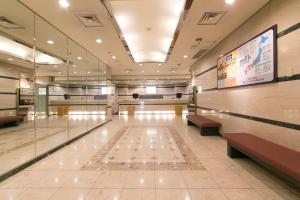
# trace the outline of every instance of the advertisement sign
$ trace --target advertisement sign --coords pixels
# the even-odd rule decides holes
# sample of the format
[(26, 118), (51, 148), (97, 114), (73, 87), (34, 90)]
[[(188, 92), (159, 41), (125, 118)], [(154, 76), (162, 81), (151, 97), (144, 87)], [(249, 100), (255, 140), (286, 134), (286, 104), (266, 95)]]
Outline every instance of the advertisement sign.
[(228, 88), (254, 84), (270, 82), (275, 81), (276, 77), (276, 27), (274, 26), (257, 36), (245, 43), (239, 47), (218, 59), (217, 63), (218, 77), (218, 88)]

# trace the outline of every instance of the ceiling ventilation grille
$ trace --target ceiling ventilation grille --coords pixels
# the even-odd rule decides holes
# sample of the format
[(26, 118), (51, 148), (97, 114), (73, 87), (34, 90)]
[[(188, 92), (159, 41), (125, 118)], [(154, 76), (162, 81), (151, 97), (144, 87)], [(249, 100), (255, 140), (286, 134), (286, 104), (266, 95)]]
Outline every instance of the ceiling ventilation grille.
[(222, 18), (223, 18), (226, 13), (227, 12), (221, 11), (217, 12), (205, 12), (202, 16), (198, 23), (196, 24), (201, 25), (215, 25), (219, 23)]
[(103, 27), (103, 24), (95, 14), (80, 14), (76, 15), (76, 16), (83, 25), (88, 28), (93, 27)]
[(0, 16), (0, 26), (1, 26), (7, 29), (22, 29), (25, 28), (17, 24), (3, 16)]
[(193, 59), (198, 59), (206, 53), (209, 49), (202, 49), (198, 51), (192, 58)]

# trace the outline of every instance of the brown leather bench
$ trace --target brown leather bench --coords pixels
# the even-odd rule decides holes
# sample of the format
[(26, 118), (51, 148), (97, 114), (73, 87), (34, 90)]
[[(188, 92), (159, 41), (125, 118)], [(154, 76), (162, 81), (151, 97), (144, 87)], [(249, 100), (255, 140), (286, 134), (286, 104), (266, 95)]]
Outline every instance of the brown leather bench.
[(18, 124), (24, 120), (24, 116), (20, 115), (16, 115), (18, 116), (0, 116), (0, 126), (9, 125), (13, 125), (15, 126), (20, 125)]
[(300, 152), (295, 151), (285, 147), (247, 133), (224, 133), (223, 136), (227, 141), (227, 154), (232, 158), (248, 157), (251, 158), (260, 164), (265, 167), (292, 183), (297, 187), (300, 188)]
[(187, 115), (187, 121), (188, 125), (195, 125), (199, 127), (200, 127), (200, 134), (204, 136), (219, 135), (219, 127), (221, 127), (221, 124), (219, 123), (204, 117), (200, 115)]

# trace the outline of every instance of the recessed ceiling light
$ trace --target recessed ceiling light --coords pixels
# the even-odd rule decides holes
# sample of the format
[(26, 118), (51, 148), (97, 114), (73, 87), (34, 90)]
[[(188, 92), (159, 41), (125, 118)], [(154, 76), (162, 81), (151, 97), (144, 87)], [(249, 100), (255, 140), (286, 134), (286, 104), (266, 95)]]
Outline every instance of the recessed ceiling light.
[(143, 66), (143, 64), (139, 64), (139, 66)]
[(51, 45), (55, 43), (54, 42), (53, 40), (48, 40), (47, 43)]
[(230, 5), (234, 3), (236, 1), (234, 0), (225, 0), (225, 3)]
[(174, 69), (172, 72), (175, 73)]
[(144, 70), (140, 71), (143, 73), (144, 73)]
[(161, 66), (163, 64), (159, 63), (158, 66)]
[(58, 74), (61, 74), (61, 72), (58, 72)]
[(57, 68), (57, 65), (52, 66), (55, 68)]
[(159, 70), (155, 71), (158, 72), (159, 72)]
[(77, 58), (78, 60), (82, 60), (82, 57), (78, 56)]
[(69, 4), (68, 0), (59, 0), (59, 5), (64, 8), (68, 8), (70, 4)]
[(76, 66), (74, 63), (73, 67), (75, 68)]
[(12, 61), (14, 59), (12, 58), (8, 58), (9, 61)]
[(77, 74), (76, 70), (75, 72), (72, 73)]
[(102, 40), (100, 39), (96, 39), (96, 41), (98, 44), (102, 43)]
[(182, 56), (185, 58), (186, 58), (189, 56), (187, 55)]
[(112, 59), (116, 59), (116, 56), (112, 56)]
[(104, 71), (104, 74), (106, 74), (106, 71)]
[(92, 73), (88, 71), (87, 73), (89, 74)]

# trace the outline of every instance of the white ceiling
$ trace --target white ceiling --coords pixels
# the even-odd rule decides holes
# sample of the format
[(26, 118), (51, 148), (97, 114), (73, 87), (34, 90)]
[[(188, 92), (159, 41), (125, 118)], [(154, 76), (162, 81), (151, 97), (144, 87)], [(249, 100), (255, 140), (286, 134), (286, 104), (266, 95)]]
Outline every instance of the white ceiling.
[(110, 11), (117, 23), (122, 35), (127, 44), (135, 62), (140, 63), (147, 62), (154, 63), (165, 62), (167, 58), (168, 52), (172, 42), (174, 34), (177, 28), (178, 23), (184, 11), (185, 0), (171, 0), (131, 1), (118, 1), (113, 0), (107, 1), (106, 5)]
[[(100, 0), (70, 0), (70, 6), (67, 10), (60, 7), (57, 0), (49, 0), (45, 1), (37, 0), (19, 0), (65, 33), (74, 40), (86, 48), (96, 56), (101, 59), (107, 64), (111, 66), (113, 75), (131, 74), (132, 75), (150, 75), (185, 74), (189, 74), (189, 68), (196, 60), (191, 58), (202, 48), (211, 47), (219, 42), (259, 9), (266, 4), (269, 0), (238, 0), (232, 5), (226, 5), (224, 0), (194, 0), (189, 12), (183, 24), (171, 55), (167, 62), (161, 65), (150, 63), (146, 63), (141, 66), (131, 60), (122, 43), (119, 35), (113, 24), (112, 20), (107, 11)], [(205, 11), (225, 11), (227, 13), (217, 25), (196, 25)], [(91, 28), (85, 28), (74, 15), (78, 14), (96, 14), (105, 27)], [(146, 10), (155, 16), (157, 11), (154, 7), (148, 8), (145, 6), (141, 12)], [(195, 39), (200, 37), (204, 40), (196, 48), (192, 49), (190, 47), (197, 43)], [(98, 45), (95, 40), (100, 37), (104, 43)], [(188, 55), (188, 58), (183, 58), (183, 55)], [(116, 56), (116, 59), (112, 59), (112, 56)], [(150, 0), (138, 0), (141, 1), (152, 1)], [(144, 20), (142, 19), (134, 19), (137, 20)]]

